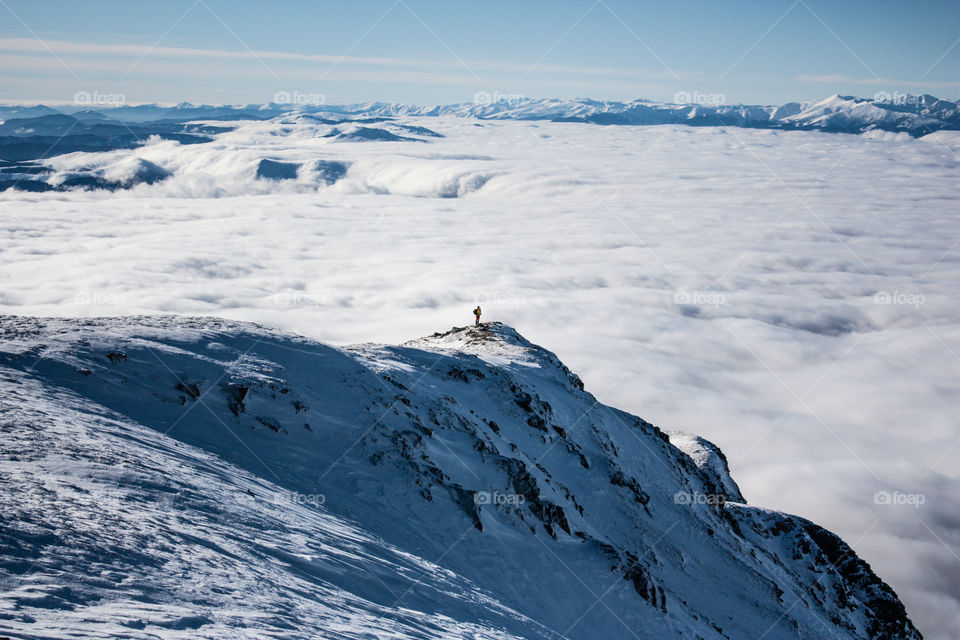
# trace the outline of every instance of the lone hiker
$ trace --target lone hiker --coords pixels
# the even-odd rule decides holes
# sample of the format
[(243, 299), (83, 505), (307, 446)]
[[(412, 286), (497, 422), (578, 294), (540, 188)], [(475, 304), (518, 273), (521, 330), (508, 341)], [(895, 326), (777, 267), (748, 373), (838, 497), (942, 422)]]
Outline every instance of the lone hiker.
[(481, 310), (480, 306), (478, 305), (473, 311), (473, 312), (475, 316), (475, 326), (480, 324), (480, 319), (482, 311)]

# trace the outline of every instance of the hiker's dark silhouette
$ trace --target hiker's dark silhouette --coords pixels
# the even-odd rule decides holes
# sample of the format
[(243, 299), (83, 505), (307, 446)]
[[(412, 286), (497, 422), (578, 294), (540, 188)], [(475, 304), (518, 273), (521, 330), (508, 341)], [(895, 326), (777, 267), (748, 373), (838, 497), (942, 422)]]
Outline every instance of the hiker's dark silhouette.
[(480, 319), (482, 311), (479, 305), (474, 309), (474, 311), (473, 312), (475, 316), (475, 326), (480, 324)]

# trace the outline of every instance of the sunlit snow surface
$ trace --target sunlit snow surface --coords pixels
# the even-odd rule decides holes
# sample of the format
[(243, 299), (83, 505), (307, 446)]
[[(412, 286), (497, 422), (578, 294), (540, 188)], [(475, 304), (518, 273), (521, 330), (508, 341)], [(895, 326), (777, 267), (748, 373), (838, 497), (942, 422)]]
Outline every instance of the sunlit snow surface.
[[(141, 157), (173, 173), (165, 181), (115, 193), (0, 194), (0, 312), (66, 316), (174, 312), (253, 320), (337, 343), (404, 340), (472, 320), (471, 309), (480, 302), (485, 318), (503, 320), (557, 353), (600, 399), (662, 426), (702, 434), (722, 447), (747, 500), (811, 518), (842, 536), (898, 591), (917, 625), (929, 638), (948, 638), (960, 624), (960, 524), (955, 513), (959, 482), (960, 258), (960, 146), (950, 134), (919, 141), (888, 134), (860, 136), (702, 127), (604, 127), (589, 125), (412, 118), (402, 123), (429, 128), (447, 137), (397, 142), (320, 138), (330, 127), (307, 123), (251, 123), (208, 144), (184, 147), (168, 141), (95, 159), (119, 177)], [(346, 175), (329, 186), (306, 166), (294, 180), (254, 180), (259, 160), (308, 164), (319, 160), (349, 164)], [(91, 157), (66, 156), (50, 162), (61, 167), (91, 165)]]

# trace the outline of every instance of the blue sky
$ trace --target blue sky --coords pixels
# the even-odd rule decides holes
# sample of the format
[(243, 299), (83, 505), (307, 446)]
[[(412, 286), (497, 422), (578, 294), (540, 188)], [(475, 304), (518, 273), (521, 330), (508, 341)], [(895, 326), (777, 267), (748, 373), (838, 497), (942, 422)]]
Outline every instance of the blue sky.
[(402, 0), (334, 2), (223, 0), (110, 1), (0, 0), (0, 77), (4, 102), (69, 102), (81, 91), (101, 101), (150, 102), (263, 103), (280, 94), (299, 101), (349, 102), (379, 100), (427, 104), (471, 101), (475, 95), (550, 97), (576, 96), (604, 99), (646, 98), (671, 101), (679, 93), (730, 103), (771, 103), (820, 98), (835, 93), (871, 96), (877, 92), (926, 93), (956, 99), (960, 93), (960, 3), (950, 0), (925, 2), (789, 0), (638, 3), (618, 0), (477, 2)]

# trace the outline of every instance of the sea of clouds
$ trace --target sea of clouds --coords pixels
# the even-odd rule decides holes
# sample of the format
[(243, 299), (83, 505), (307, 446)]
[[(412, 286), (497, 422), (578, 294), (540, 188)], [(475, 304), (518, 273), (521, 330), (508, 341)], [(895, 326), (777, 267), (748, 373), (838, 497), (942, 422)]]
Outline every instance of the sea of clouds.
[[(404, 122), (444, 134), (419, 141), (385, 142), (329, 137), (331, 126), (293, 120), (245, 124), (207, 144), (186, 146), (159, 139), (137, 150), (63, 156), (48, 162), (58, 171), (99, 169), (120, 181), (150, 163), (170, 174), (164, 181), (118, 192), (0, 193), (0, 313), (77, 316), (153, 313), (207, 314), (260, 322), (336, 343), (405, 340), (472, 321), (471, 309), (481, 303), (485, 319), (505, 321), (561, 357), (600, 399), (669, 429), (696, 432), (721, 445), (748, 501), (808, 517), (840, 534), (896, 589), (925, 637), (946, 640), (960, 627), (960, 227), (960, 144), (955, 136), (855, 135), (678, 126), (626, 127), (417, 117)], [(264, 158), (301, 166), (294, 180), (255, 179)], [(329, 184), (321, 169), (341, 162), (347, 173)]]

